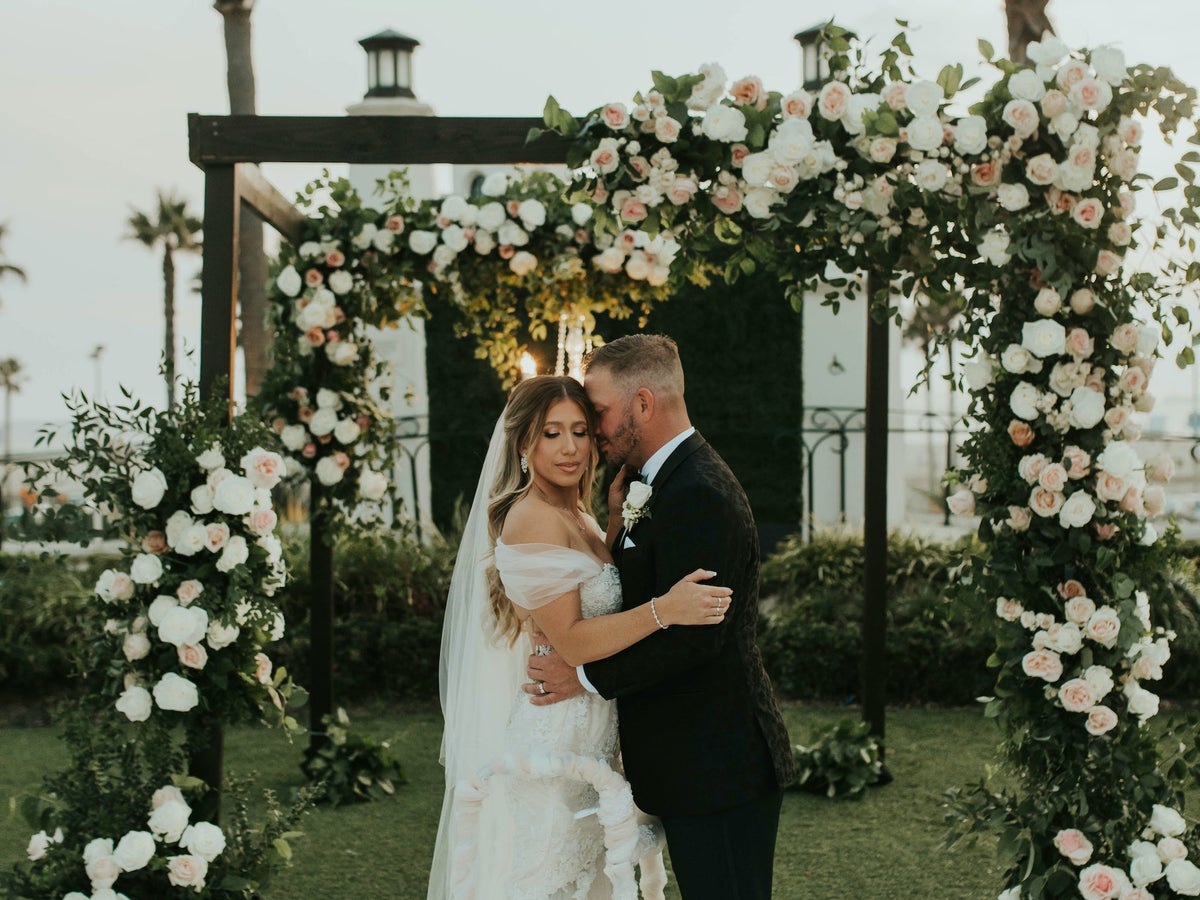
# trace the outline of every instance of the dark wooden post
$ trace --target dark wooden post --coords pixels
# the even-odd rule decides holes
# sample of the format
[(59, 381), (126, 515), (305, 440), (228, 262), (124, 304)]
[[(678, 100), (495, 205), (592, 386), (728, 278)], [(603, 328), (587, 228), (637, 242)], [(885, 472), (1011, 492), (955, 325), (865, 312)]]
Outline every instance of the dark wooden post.
[(310, 734), (309, 755), (316, 753), (327, 739), (323, 719), (333, 712), (333, 670), (334, 650), (333, 627), (333, 549), (331, 537), (326, 531), (323, 518), (319, 514), (327, 501), (324, 488), (315, 477), (311, 480), (310, 509), (310, 654), (309, 696)]
[[(218, 165), (208, 168), (205, 181), (204, 240), (202, 291), (200, 395), (207, 400), (220, 386), (228, 398), (228, 418), (233, 418), (233, 365), (236, 328), (236, 286), (239, 203), (234, 165)], [(218, 823), (223, 779), (223, 728), (219, 716), (212, 714), (200, 718), (188, 731), (189, 774), (205, 782), (209, 790), (195, 808), (200, 820)]]
[(889, 331), (887, 319), (878, 322), (871, 312), (878, 291), (886, 289), (886, 278), (872, 269), (867, 275), (867, 305), (865, 426), (864, 495), (864, 595), (862, 629), (862, 681), (863, 717), (870, 725), (872, 735), (882, 744), (885, 732), (886, 685), (887, 525), (887, 495)]

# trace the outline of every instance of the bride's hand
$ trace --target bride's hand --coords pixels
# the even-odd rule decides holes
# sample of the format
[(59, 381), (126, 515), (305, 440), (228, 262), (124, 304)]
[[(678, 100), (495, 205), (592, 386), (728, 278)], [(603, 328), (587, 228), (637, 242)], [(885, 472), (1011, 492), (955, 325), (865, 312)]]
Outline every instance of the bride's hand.
[(732, 592), (730, 588), (700, 583), (715, 577), (716, 573), (708, 570), (698, 569), (676, 583), (667, 594), (655, 599), (654, 609), (663, 625), (714, 625), (723, 622), (732, 601)]
[(609, 515), (620, 517), (621, 509), (628, 491), (628, 483), (635, 475), (626, 465), (622, 465), (611, 482), (608, 493), (608, 503)]

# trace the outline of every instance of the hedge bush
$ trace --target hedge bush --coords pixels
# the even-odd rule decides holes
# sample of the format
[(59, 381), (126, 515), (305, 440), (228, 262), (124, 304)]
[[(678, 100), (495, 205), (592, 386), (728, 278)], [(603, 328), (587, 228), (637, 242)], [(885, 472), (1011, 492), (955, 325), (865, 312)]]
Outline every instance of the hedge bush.
[[(335, 550), (335, 692), (340, 701), (434, 701), (438, 694), (438, 660), (444, 604), (457, 548), (456, 534), (422, 544), (406, 529), (341, 540)], [(826, 532), (807, 544), (797, 535), (785, 540), (763, 564), (761, 591), (764, 604), (758, 637), (764, 662), (780, 696), (791, 699), (852, 702), (859, 695), (862, 556), (861, 536)], [(992, 614), (959, 578), (959, 566), (976, 545), (973, 537), (946, 543), (896, 533), (889, 537), (887, 642), (889, 702), (966, 705), (991, 692), (994, 677), (985, 664), (993, 649), (985, 623)], [(72, 684), (80, 636), (94, 629), (84, 618), (105, 615), (91, 593), (96, 577), (114, 558), (97, 556), (58, 558), (0, 556), (0, 694), (42, 696), (59, 693)], [(1192, 701), (1200, 694), (1200, 543), (1180, 542), (1171, 574), (1173, 595), (1168, 624), (1178, 635), (1161, 685), (1164, 698)], [(299, 533), (284, 541), (292, 580), (278, 598), (288, 620), (288, 634), (275, 650), (276, 659), (303, 685), (309, 680), (309, 597), (307, 536)]]

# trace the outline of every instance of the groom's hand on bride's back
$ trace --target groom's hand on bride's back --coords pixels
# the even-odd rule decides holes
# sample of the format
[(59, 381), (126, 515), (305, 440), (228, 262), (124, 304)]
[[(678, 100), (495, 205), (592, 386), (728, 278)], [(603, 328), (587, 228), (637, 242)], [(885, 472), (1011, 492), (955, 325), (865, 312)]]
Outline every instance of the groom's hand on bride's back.
[[(584, 689), (580, 683), (575, 668), (565, 663), (557, 653), (552, 650), (548, 655), (540, 655), (536, 652), (529, 657), (527, 672), (530, 681), (523, 685), (523, 690), (530, 695), (530, 703), (539, 706), (546, 706), (584, 693)], [(533, 633), (533, 642), (536, 647), (550, 647), (544, 635)]]

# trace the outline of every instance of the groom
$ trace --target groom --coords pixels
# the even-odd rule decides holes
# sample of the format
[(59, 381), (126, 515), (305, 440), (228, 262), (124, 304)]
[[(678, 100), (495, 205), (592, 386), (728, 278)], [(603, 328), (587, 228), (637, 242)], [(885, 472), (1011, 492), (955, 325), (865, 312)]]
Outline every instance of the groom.
[[(662, 819), (679, 888), (685, 900), (770, 897), (775, 842), (784, 787), (795, 775), (790, 743), (756, 645), (759, 556), (756, 526), (745, 493), (727, 465), (691, 425), (684, 399), (684, 377), (675, 342), (664, 336), (635, 334), (598, 348), (588, 358), (585, 386), (598, 414), (598, 443), (609, 464), (644, 478), (651, 490), (634, 523), (619, 532), (611, 550), (620, 573), (626, 610), (660, 596), (683, 576), (701, 568), (717, 571), (716, 582), (733, 590), (730, 613), (719, 626), (664, 629), (613, 656), (573, 670), (556, 655), (530, 657), (528, 676), (545, 687), (526, 686), (539, 705), (569, 698), (586, 688), (618, 702), (622, 762), (639, 808)], [(609, 515), (622, 515), (615, 503)]]

